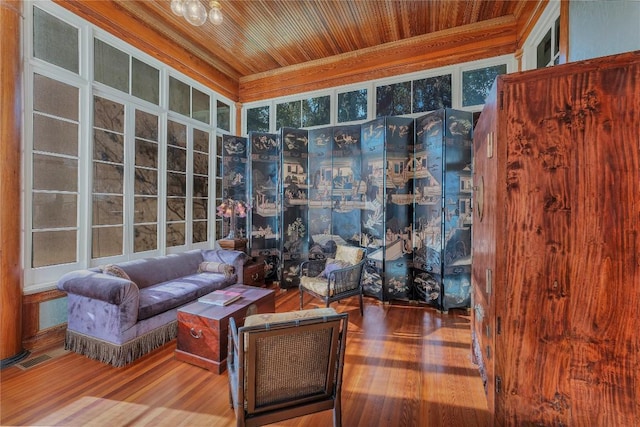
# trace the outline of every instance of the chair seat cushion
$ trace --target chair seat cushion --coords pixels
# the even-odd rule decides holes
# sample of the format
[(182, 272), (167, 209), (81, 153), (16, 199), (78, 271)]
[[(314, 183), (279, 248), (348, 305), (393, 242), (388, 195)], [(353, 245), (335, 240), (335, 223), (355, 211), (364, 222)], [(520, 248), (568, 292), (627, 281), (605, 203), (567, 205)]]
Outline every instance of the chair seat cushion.
[(334, 287), (333, 281), (328, 289), (327, 283), (327, 279), (322, 277), (313, 277), (301, 276), (300, 279), (300, 286), (322, 296), (329, 296), (328, 292), (333, 295)]

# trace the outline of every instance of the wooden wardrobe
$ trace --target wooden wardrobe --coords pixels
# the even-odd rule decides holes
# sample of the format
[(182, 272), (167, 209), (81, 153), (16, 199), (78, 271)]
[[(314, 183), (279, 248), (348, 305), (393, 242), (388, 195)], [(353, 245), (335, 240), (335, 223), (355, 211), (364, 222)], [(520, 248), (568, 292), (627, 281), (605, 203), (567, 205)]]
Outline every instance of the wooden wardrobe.
[(474, 199), (472, 284), (473, 288), (472, 321), (473, 354), (484, 380), (494, 426), (640, 426), (640, 51), (613, 56), (498, 77), (474, 131)]

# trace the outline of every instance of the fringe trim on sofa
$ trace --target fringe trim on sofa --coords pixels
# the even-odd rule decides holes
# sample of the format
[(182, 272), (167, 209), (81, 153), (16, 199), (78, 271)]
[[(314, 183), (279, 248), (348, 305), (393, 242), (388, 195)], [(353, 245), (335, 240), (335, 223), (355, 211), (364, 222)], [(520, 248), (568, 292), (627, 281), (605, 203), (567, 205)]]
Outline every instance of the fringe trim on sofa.
[(101, 362), (110, 364), (116, 367), (121, 367), (152, 351), (177, 337), (177, 320), (153, 330), (122, 345), (118, 345), (101, 340), (69, 330), (66, 331), (65, 349), (84, 355), (90, 358)]

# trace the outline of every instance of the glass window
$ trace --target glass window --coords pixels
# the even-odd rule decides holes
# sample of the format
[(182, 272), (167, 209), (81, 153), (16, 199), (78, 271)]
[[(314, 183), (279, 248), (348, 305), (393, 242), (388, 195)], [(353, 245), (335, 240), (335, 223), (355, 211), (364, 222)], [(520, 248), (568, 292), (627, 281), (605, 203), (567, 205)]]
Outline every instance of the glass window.
[(411, 113), (411, 81), (376, 87), (376, 117), (402, 115)]
[(139, 110), (135, 111), (135, 148), (134, 207), (134, 252), (142, 252), (157, 249), (157, 220), (158, 170), (158, 134), (159, 120), (157, 115)]
[(537, 68), (543, 68), (551, 63), (552, 51), (552, 33), (551, 29), (549, 29), (542, 41), (538, 44), (537, 49)]
[(231, 113), (231, 107), (228, 105), (220, 101), (217, 101), (217, 127), (223, 130), (230, 131)]
[(246, 130), (247, 134), (252, 131), (263, 132), (269, 132), (270, 112), (270, 106), (263, 106), (261, 107), (252, 108), (247, 110), (246, 119)]
[(432, 111), (445, 108), (451, 108), (452, 102), (451, 74), (427, 78), (413, 81), (413, 113)]
[(33, 11), (34, 44), (33, 47), (34, 57), (38, 58), (77, 74), (79, 71), (79, 64), (78, 29), (47, 13), (34, 6)]
[(169, 247), (181, 246), (186, 244), (185, 234), (187, 217), (186, 210), (187, 178), (186, 170), (187, 162), (187, 126), (183, 124), (173, 121), (169, 121), (167, 140), (167, 170), (166, 177), (167, 185), (166, 208), (167, 212), (166, 217), (166, 246)]
[(169, 108), (170, 110), (186, 116), (190, 116), (190, 107), (191, 103), (190, 98), (190, 86), (173, 77), (169, 77)]
[(367, 88), (359, 90), (341, 93), (338, 94), (338, 122), (342, 123), (351, 121), (364, 120), (367, 118)]
[(276, 105), (276, 128), (279, 129), (285, 127), (301, 128), (301, 101), (293, 101), (291, 102), (282, 103)]
[(192, 209), (193, 218), (192, 225), (192, 243), (199, 243), (208, 241), (208, 219), (209, 181), (209, 158), (208, 151), (209, 139), (209, 133), (198, 129), (193, 129), (193, 136), (194, 147), (193, 156), (193, 186)]
[(124, 201), (124, 126), (125, 108), (123, 104), (100, 97), (94, 96), (93, 115), (94, 127), (93, 154), (92, 235), (92, 259), (123, 254), (124, 213), (123, 211)]
[(79, 163), (78, 154), (79, 138), (78, 129), (79, 103), (78, 88), (35, 74), (34, 76), (33, 147), (31, 171), (32, 177), (31, 209), (32, 213), (31, 236), (32, 251), (31, 258), (31, 266), (35, 268), (77, 261), (78, 193), (78, 183)]
[(308, 127), (330, 124), (330, 96), (325, 96), (307, 99), (302, 101), (302, 116), (301, 121), (302, 127)]
[(111, 87), (129, 94), (129, 55), (96, 38), (94, 41), (94, 80), (105, 84)]
[(463, 107), (484, 104), (487, 95), (492, 86), (496, 76), (506, 73), (507, 69), (506, 63), (499, 65), (487, 67), (474, 70), (466, 71), (462, 72), (462, 100)]
[(192, 88), (192, 117), (195, 119), (208, 124), (210, 123), (210, 96), (194, 88)]
[(134, 57), (132, 60), (132, 86), (131, 94), (139, 98), (157, 105), (159, 104), (159, 70), (141, 61)]

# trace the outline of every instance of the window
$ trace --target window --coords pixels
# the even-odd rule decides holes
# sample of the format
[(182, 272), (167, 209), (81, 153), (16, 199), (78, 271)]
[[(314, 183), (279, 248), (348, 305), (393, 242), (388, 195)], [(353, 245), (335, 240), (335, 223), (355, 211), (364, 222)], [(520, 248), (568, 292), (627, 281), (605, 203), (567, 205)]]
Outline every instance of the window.
[(79, 71), (79, 58), (78, 29), (34, 6), (33, 11), (33, 23), (34, 33), (33, 56), (77, 74)]
[(425, 78), (413, 81), (413, 106), (412, 113), (433, 111), (444, 108), (451, 108), (452, 102), (451, 73), (441, 76)]
[(462, 106), (464, 107), (484, 104), (485, 99), (491, 88), (497, 75), (506, 74), (507, 68), (506, 64), (502, 64), (462, 72)]
[(411, 82), (404, 82), (376, 87), (376, 117), (403, 115), (411, 113)]
[(281, 103), (276, 105), (276, 128), (279, 129), (285, 127), (301, 128), (301, 122), (300, 118), (301, 114), (301, 101), (293, 101), (291, 102)]
[[(211, 215), (210, 197), (222, 198), (220, 171), (213, 142), (221, 139), (221, 131), (232, 132), (234, 123), (231, 102), (118, 40), (96, 28), (52, 2), (42, 2), (25, 18), (25, 26), (33, 35), (33, 43), (25, 52), (25, 124), (25, 213), (25, 289), (47, 288), (65, 272), (75, 269), (198, 247), (212, 247), (211, 239), (220, 233)], [(90, 67), (81, 67), (80, 58), (93, 58)], [(80, 43), (81, 35), (96, 34), (88, 43)], [(211, 116), (213, 105), (216, 109), (216, 117)]]
[(309, 127), (330, 124), (330, 96), (323, 96), (321, 97), (309, 98), (302, 101), (302, 116), (301, 121), (302, 127)]
[[(79, 93), (78, 88), (35, 73), (33, 79), (34, 94), (33, 121), (32, 182), (32, 245), (31, 264), (34, 268), (77, 261), (78, 203), (78, 187)], [(57, 248), (53, 252), (50, 248)]]
[(338, 122), (341, 123), (362, 120), (366, 120), (367, 116), (367, 98), (368, 92), (366, 88), (354, 91), (338, 93)]
[(536, 51), (536, 68), (544, 68), (548, 66), (557, 65), (559, 62), (559, 51), (560, 45), (559, 41), (560, 27), (560, 19), (556, 18), (554, 24), (547, 32), (542, 40), (538, 43)]
[(270, 116), (270, 107), (268, 106), (264, 106), (247, 109), (246, 116), (246, 134), (253, 131), (260, 132), (269, 132)]

